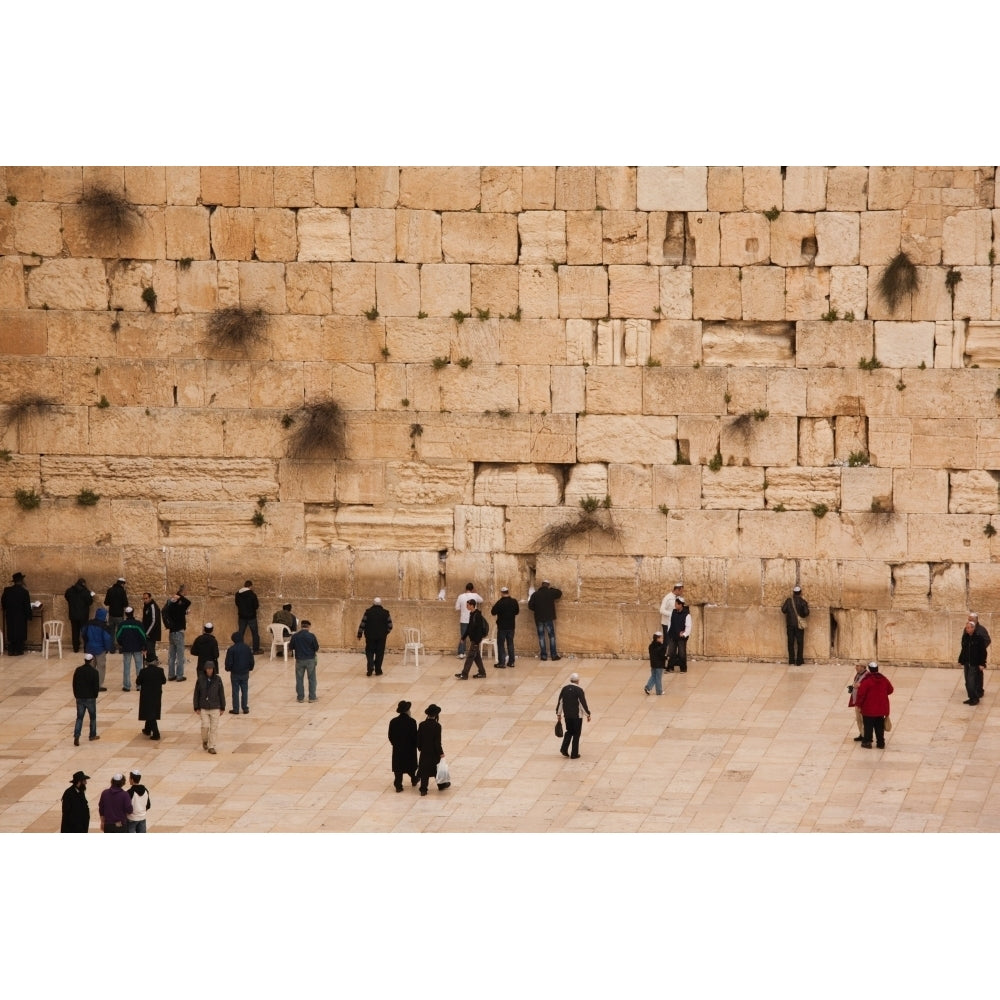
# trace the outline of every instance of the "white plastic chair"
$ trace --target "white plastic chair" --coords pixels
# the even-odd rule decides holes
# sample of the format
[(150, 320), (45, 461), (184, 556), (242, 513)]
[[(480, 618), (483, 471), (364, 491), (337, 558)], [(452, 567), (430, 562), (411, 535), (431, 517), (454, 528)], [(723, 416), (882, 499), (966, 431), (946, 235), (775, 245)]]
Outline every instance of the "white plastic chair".
[(495, 665), (498, 660), (497, 640), (493, 637), (486, 637), (480, 641), (480, 653), (485, 663), (487, 655), (487, 650), (492, 650), (492, 657)]
[(272, 640), (269, 660), (273, 660), (279, 645), (282, 649), (282, 656), (287, 663), (288, 657), (289, 644), (291, 633), (289, 627), (282, 623), (273, 623), (268, 625), (268, 629), (271, 635)]
[(59, 658), (62, 658), (62, 647), (63, 621), (50, 620), (43, 623), (42, 649), (43, 659), (48, 657), (49, 646), (55, 644), (58, 648)]
[(407, 656), (411, 651), (414, 656), (415, 664), (419, 669), (419, 653), (424, 650), (424, 646), (420, 639), (420, 633), (418, 629), (407, 626), (404, 630), (404, 644), (402, 665), (405, 666), (407, 662)]

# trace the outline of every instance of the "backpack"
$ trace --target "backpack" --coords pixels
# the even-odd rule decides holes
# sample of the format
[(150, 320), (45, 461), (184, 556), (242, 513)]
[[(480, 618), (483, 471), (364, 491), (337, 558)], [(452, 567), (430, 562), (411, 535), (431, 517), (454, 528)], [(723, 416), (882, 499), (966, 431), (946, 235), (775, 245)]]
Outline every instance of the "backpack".
[[(480, 612), (470, 625), (470, 637), (472, 641), (478, 643), (489, 635), (489, 623)], [(475, 628), (475, 634), (471, 633), (473, 625)]]
[(174, 630), (174, 624), (170, 608), (170, 602), (166, 601), (160, 610), (161, 625), (169, 632)]

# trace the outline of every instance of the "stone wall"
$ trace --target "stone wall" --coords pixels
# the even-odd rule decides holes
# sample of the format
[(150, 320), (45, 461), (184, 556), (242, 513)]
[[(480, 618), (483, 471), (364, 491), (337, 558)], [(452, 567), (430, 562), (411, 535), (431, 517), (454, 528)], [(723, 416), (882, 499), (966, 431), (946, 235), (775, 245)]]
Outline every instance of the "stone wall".
[[(998, 203), (994, 167), (0, 167), (0, 574), (21, 570), (49, 613), (65, 616), (62, 591), (81, 573), (100, 594), (121, 573), (134, 595), (187, 583), (197, 617), (231, 620), (233, 591), (250, 576), (268, 612), (289, 599), (329, 646), (351, 646), (362, 608), (378, 592), (400, 625), (418, 625), (431, 648), (449, 648), (456, 637), (454, 599), (469, 579), (491, 602), (506, 583), (519, 598), (542, 577), (563, 588), (560, 639), (568, 652), (635, 656), (644, 651), (663, 593), (682, 578), (696, 618), (693, 654), (782, 659), (785, 641), (778, 607), (797, 581), (812, 604), (806, 656), (954, 663), (966, 609), (978, 610), (987, 626), (1000, 596), (998, 490), (1000, 459), (1000, 267), (995, 261)], [(344, 446), (301, 459), (289, 447), (307, 404), (333, 398), (344, 413)], [(264, 338), (241, 347), (219, 347), (208, 331), (218, 309), (262, 310)], [(878, 288), (889, 260), (905, 251), (918, 284), (891, 306)], [(124, 221), (108, 221), (92, 204), (99, 190), (117, 195)], [(543, 539), (564, 525), (562, 545)], [(534, 645), (527, 620), (520, 645)]]

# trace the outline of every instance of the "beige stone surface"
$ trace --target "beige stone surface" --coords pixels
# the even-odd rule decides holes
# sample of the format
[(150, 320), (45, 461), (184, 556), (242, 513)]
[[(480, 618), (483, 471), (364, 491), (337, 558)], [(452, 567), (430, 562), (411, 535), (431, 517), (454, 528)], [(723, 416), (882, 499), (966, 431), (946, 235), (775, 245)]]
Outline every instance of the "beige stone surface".
[(868, 207), (868, 168), (859, 166), (836, 166), (829, 168), (827, 177), (826, 206), (829, 211), (853, 211), (864, 212)]
[(706, 267), (693, 269), (693, 316), (700, 319), (716, 320), (737, 319), (742, 318), (742, 306), (739, 269), (732, 267)]
[(648, 167), (640, 166), (637, 171), (637, 206), (640, 211), (705, 211), (707, 207), (707, 190), (708, 170), (704, 167)]
[(427, 264), (420, 268), (421, 296), (421, 310), (432, 317), (443, 316), (450, 316), (455, 312), (469, 313), (471, 309), (470, 269), (468, 264)]
[(85, 310), (102, 310), (108, 308), (108, 291), (104, 262), (94, 259), (59, 258), (45, 261), (28, 273), (26, 287), (27, 301), (30, 308)]
[(763, 214), (755, 213), (731, 212), (720, 216), (720, 262), (722, 266), (745, 266), (770, 262), (770, 224)]
[(399, 168), (391, 166), (360, 166), (355, 168), (354, 202), (358, 208), (393, 208), (400, 204), (400, 191), (401, 181)]
[(874, 166), (869, 168), (869, 184), (868, 205), (869, 211), (879, 211), (887, 209), (900, 209), (906, 206), (912, 196), (914, 180), (914, 167), (884, 167)]
[(790, 324), (784, 323), (729, 322), (725, 323), (707, 323), (703, 325), (702, 348), (705, 365), (731, 365), (737, 356), (744, 358), (750, 366), (773, 366), (790, 365), (794, 363), (794, 332)]
[(468, 211), (480, 204), (480, 169), (476, 167), (402, 167), (399, 172), (399, 202), (402, 207), (443, 211)]
[(448, 263), (465, 262), (496, 264), (516, 263), (518, 258), (518, 236), (516, 216), (512, 214), (494, 213), (444, 212), (441, 217), (441, 240), (444, 259)]
[(757, 167), (743, 166), (744, 208), (748, 211), (768, 211), (775, 207), (780, 210), (783, 206), (783, 185), (780, 167)]
[(731, 166), (720, 166), (708, 168), (707, 195), (707, 206), (709, 210), (720, 212), (737, 212), (743, 209), (743, 171), (741, 167)]
[(607, 270), (603, 267), (567, 267), (563, 265), (558, 270), (559, 286), (559, 315), (563, 318), (603, 317), (609, 313), (609, 282)]
[(848, 368), (857, 366), (859, 359), (868, 359), (878, 355), (874, 347), (874, 324), (856, 320), (852, 322), (838, 321), (801, 322), (796, 325), (796, 364), (808, 369), (823, 368)]

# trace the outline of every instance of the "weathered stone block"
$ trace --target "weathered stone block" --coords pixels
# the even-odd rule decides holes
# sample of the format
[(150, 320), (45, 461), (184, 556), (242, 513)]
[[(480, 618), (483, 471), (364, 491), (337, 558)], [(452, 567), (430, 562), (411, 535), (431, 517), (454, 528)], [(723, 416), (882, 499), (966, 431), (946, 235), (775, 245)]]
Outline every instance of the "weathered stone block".
[(456, 551), (490, 553), (504, 550), (504, 512), (501, 508), (476, 506), (456, 506), (454, 512), (454, 546)]
[(958, 514), (977, 513), (992, 515), (998, 512), (998, 485), (997, 474), (983, 470), (951, 471), (949, 478), (950, 484), (948, 506), (948, 513)]
[(202, 206), (192, 205), (188, 206), (168, 206), (164, 213), (167, 257), (176, 260), (188, 258), (195, 260), (205, 260), (211, 256), (210, 217), (208, 210)]
[(874, 323), (863, 321), (848, 322), (844, 321), (805, 321), (796, 324), (795, 356), (796, 365), (803, 368), (855, 368), (861, 358), (868, 359), (879, 354), (874, 347)]
[(742, 270), (741, 292), (742, 300), (742, 319), (749, 321), (781, 321), (785, 319), (785, 270), (777, 267), (747, 267)]
[(355, 206), (355, 168), (342, 166), (313, 167), (313, 186), (316, 203), (321, 206), (350, 208)]
[(967, 266), (962, 269), (962, 278), (955, 288), (954, 312), (956, 316), (968, 316), (985, 317), (991, 314), (992, 283), (991, 278), (991, 268)]
[(240, 186), (240, 205), (246, 207), (270, 207), (274, 205), (274, 168), (265, 166), (240, 166), (239, 170)]
[(874, 324), (875, 355), (885, 366), (894, 368), (905, 367), (917, 368), (922, 364), (933, 368), (933, 356), (935, 336), (935, 325), (928, 322), (912, 323), (879, 321)]
[(20, 202), (13, 207), (12, 224), (14, 235), (13, 248), (17, 253), (50, 256), (58, 256), (62, 248), (62, 238), (61, 229), (62, 215), (59, 206), (53, 204)]
[(590, 317), (594, 318), (606, 316), (609, 310), (608, 295), (608, 274), (606, 268), (585, 266), (569, 267), (564, 266), (559, 268), (559, 316), (563, 318)]
[(818, 266), (841, 265), (855, 265), (859, 263), (860, 241), (860, 217), (858, 213), (831, 212), (820, 212), (815, 218), (818, 249), (815, 261)]
[(349, 261), (352, 255), (351, 232), (351, 217), (347, 212), (332, 208), (303, 209), (297, 213), (298, 241), (298, 261)]
[(566, 213), (566, 260), (570, 265), (587, 264), (599, 264), (603, 262), (602, 232), (602, 213), (597, 211), (585, 212), (570, 211)]
[(313, 168), (305, 166), (275, 166), (273, 178), (273, 196), (275, 205), (281, 207), (309, 207), (314, 204), (313, 181)]
[(562, 502), (562, 476), (560, 470), (555, 466), (485, 465), (478, 469), (475, 477), (474, 500), (476, 504), (498, 506), (515, 505), (556, 506)]
[(680, 365), (700, 365), (702, 361), (702, 325), (701, 321), (665, 320), (651, 324), (650, 335), (650, 356), (663, 364)]
[(650, 414), (717, 413), (723, 412), (724, 406), (723, 396), (726, 390), (726, 372), (720, 369), (673, 367), (649, 368), (643, 372), (643, 412)]
[[(436, 357), (448, 357), (455, 323), (450, 319), (429, 317), (424, 319), (407, 319), (399, 318), (389, 319), (386, 323), (385, 344), (393, 361), (409, 363), (421, 363), (429, 374), (431, 360)], [(428, 384), (429, 379), (425, 377), (421, 380)]]
[[(43, 311), (34, 312), (18, 309), (7, 311), (0, 311), (0, 355), (43, 355), (47, 354), (46, 316)], [(5, 380), (11, 379), (11, 374), (5, 363)]]
[(267, 263), (252, 261), (241, 261), (239, 267), (240, 302), (243, 307), (253, 309), (260, 308), (269, 313), (279, 314), (286, 310), (284, 263)]
[(693, 269), (693, 316), (702, 319), (718, 320), (725, 319), (739, 320), (742, 315), (742, 307), (739, 269), (730, 267), (722, 268), (705, 267)]
[(608, 465), (608, 490), (616, 507), (641, 509), (645, 511), (652, 507), (652, 472), (648, 466), (638, 466), (614, 463)]
[(869, 184), (868, 205), (869, 211), (878, 211), (888, 209), (902, 209), (908, 205), (913, 195), (914, 167), (887, 167), (871, 166), (869, 170)]
[(743, 201), (746, 210), (764, 212), (776, 207), (780, 210), (783, 206), (783, 183), (780, 167), (763, 167), (743, 166)]
[(706, 211), (708, 206), (707, 199), (707, 189), (708, 171), (706, 167), (660, 166), (639, 166), (637, 172), (637, 208), (641, 211)]
[(476, 366), (497, 365), (504, 363), (500, 352), (499, 319), (471, 318), (458, 325), (454, 341), (456, 359), (469, 358)]
[[(467, 370), (454, 363), (436, 374), (441, 408), (447, 411), (482, 413), (495, 407), (513, 414), (518, 408), (518, 383), (517, 372), (513, 366), (499, 366), (484, 362), (475, 362)], [(503, 422), (500, 426), (490, 428), (490, 433), (501, 435), (505, 432), (510, 417), (500, 417)]]
[(860, 239), (859, 264), (884, 268), (893, 257), (900, 252), (902, 214), (897, 211), (870, 211), (860, 216)]
[(893, 470), (869, 467), (843, 467), (841, 474), (841, 492), (840, 509), (847, 512), (872, 512), (876, 507), (882, 511), (890, 512), (894, 510), (901, 513), (894, 505), (893, 478)]
[(254, 250), (254, 212), (248, 208), (234, 208), (218, 207), (212, 212), (210, 226), (212, 250), (216, 258), (221, 259), (247, 261), (251, 260)]
[(607, 210), (634, 211), (636, 207), (636, 168), (625, 166), (597, 166), (596, 171), (595, 182), (598, 207)]
[(721, 261), (720, 224), (720, 217), (718, 213), (688, 213), (687, 254), (685, 259), (697, 267), (718, 267)]
[(705, 465), (714, 458), (718, 450), (721, 424), (720, 418), (713, 416), (692, 416), (682, 414), (678, 415), (678, 426), (676, 446), (676, 457), (667, 455), (661, 460), (672, 459), (692, 463), (697, 466)]
[(350, 211), (351, 237), (351, 258), (357, 261), (394, 261), (396, 254), (396, 227), (395, 212), (389, 209), (369, 208), (357, 208)]
[(764, 473), (762, 469), (745, 468), (721, 468), (714, 474), (710, 471), (702, 476), (702, 508), (708, 510), (739, 510), (762, 509), (764, 505)]
[(743, 208), (743, 171), (741, 167), (725, 166), (709, 167), (707, 185), (707, 206), (709, 210), (719, 212), (740, 212)]
[(609, 493), (607, 464), (595, 463), (591, 464), (581, 463), (570, 469), (564, 490), (564, 502), (566, 506), (575, 509), (587, 498), (593, 498), (602, 502)]
[(783, 187), (783, 207), (786, 212), (806, 211), (804, 212), (821, 211), (826, 208), (827, 167), (787, 166)]
[(519, 304), (519, 268), (511, 265), (500, 265), (478, 264), (471, 267), (471, 300), (473, 309), (486, 311), (500, 320), (506, 315), (515, 314)]
[(176, 205), (193, 206), (198, 205), (201, 199), (201, 179), (199, 167), (169, 166), (165, 168), (165, 196), (167, 205)]
[(722, 266), (744, 266), (767, 262), (770, 255), (770, 226), (768, 221), (761, 213), (749, 213), (737, 212), (720, 215), (720, 262)]
[(908, 560), (944, 561), (961, 557), (963, 553), (973, 554), (982, 544), (983, 519), (981, 515), (967, 514), (916, 514), (907, 515)]
[(567, 257), (567, 246), (565, 213), (560, 211), (544, 212), (524, 211), (517, 218), (518, 230), (520, 242), (520, 264), (535, 263), (545, 264), (564, 263)]
[(458, 167), (401, 167), (399, 173), (399, 203), (402, 207), (443, 211), (468, 211), (480, 204), (480, 169), (476, 167)]
[(297, 314), (322, 315), (330, 313), (332, 309), (332, 273), (330, 264), (321, 262), (300, 263), (293, 261), (286, 264), (286, 302), (288, 311)]
[(661, 316), (668, 319), (691, 320), (693, 313), (693, 290), (692, 267), (660, 267), (659, 272), (660, 282), (659, 303)]
[(579, 462), (594, 462), (623, 461), (647, 464), (673, 460), (677, 418), (668, 416), (588, 416), (578, 418), (576, 450)]
[(461, 461), (445, 461), (423, 462), (389, 462), (386, 471), (386, 482), (389, 500), (397, 504), (442, 505), (442, 506), (473, 503), (473, 467), (472, 463)]
[(790, 323), (755, 323), (735, 321), (727, 323), (707, 323), (703, 324), (702, 347), (705, 365), (793, 366), (795, 362), (794, 343), (794, 326)]
[(556, 209), (588, 211), (596, 209), (596, 169), (591, 166), (565, 166), (556, 168)]
[(483, 212), (520, 212), (522, 208), (522, 168), (506, 166), (507, 167), (483, 167), (480, 173), (481, 195), (480, 205)]
[(74, 203), (79, 201), (83, 193), (83, 172), (80, 167), (68, 166), (51, 166), (42, 168), (42, 188), (41, 199), (47, 202)]
[(355, 204), (360, 208), (374, 208), (393, 209), (400, 203), (400, 189), (401, 181), (399, 168), (393, 166), (355, 167)]
[(824, 505), (830, 510), (838, 510), (841, 506), (841, 470), (837, 468), (767, 468), (767, 505), (772, 508), (782, 504), (787, 510), (811, 510), (820, 505)]
[(427, 264), (420, 269), (421, 295), (421, 310), (432, 316), (449, 316), (458, 311), (469, 313), (471, 309), (471, 289), (470, 268), (469, 264)]
[(801, 370), (785, 368), (767, 372), (765, 407), (773, 414), (788, 414), (797, 415), (806, 412), (807, 387), (808, 383), (807, 374)]
[(525, 318), (554, 318), (559, 316), (559, 302), (558, 275), (550, 266), (541, 264), (530, 264), (519, 267), (519, 305)]
[(619, 211), (606, 211), (598, 213), (602, 227), (603, 259), (606, 264), (645, 264), (648, 260), (647, 224), (648, 217), (646, 213)]
[(567, 366), (553, 367), (551, 375), (552, 383), (552, 402), (551, 409), (554, 414), (576, 414), (585, 410), (586, 380), (586, 370), (580, 363)]
[(892, 505), (895, 512), (904, 514), (913, 513), (948, 513), (948, 472), (944, 470), (930, 469), (905, 469), (897, 468), (892, 470), (893, 482)]
[(816, 267), (803, 268), (787, 268), (785, 272), (785, 301), (786, 319), (817, 319), (829, 311), (830, 279), (829, 269)]
[(420, 275), (418, 266), (414, 264), (392, 263), (376, 263), (375, 268), (376, 292), (375, 304), (381, 316), (416, 316), (420, 309)]
[(963, 353), (969, 360), (970, 364), (978, 364), (983, 367), (1000, 367), (1000, 322), (969, 322), (967, 327)]
[(27, 300), (30, 308), (66, 309), (71, 310), (103, 310), (108, 308), (108, 293), (106, 273), (103, 261), (92, 259), (60, 258), (44, 261), (40, 266), (31, 269), (27, 276)]
[(295, 260), (297, 251), (296, 214), (288, 209), (272, 208), (254, 210), (254, 235), (255, 259), (262, 261), (276, 261)]
[(818, 246), (816, 238), (816, 222), (814, 214), (782, 212), (777, 218), (770, 222), (770, 255), (772, 264), (789, 267), (800, 267), (814, 264)]
[(518, 258), (518, 241), (517, 218), (512, 214), (445, 212), (441, 217), (441, 242), (444, 259), (448, 263), (469, 262), (495, 264), (516, 263)]
[(863, 267), (841, 267), (835, 266), (830, 268), (830, 307), (840, 315), (846, 317), (851, 313), (855, 317), (863, 317), (867, 314), (868, 300), (868, 269)]
[(722, 424), (720, 446), (725, 464), (768, 466), (791, 466), (797, 463), (797, 421), (793, 416), (773, 415), (763, 421), (751, 416), (748, 424), (743, 416)]
[(204, 204), (210, 206), (223, 206), (234, 207), (240, 205), (240, 180), (238, 167), (204, 167), (200, 167), (201, 186), (201, 199)]
[(524, 210), (551, 210), (555, 203), (555, 167), (540, 166), (536, 167), (527, 166), (522, 169), (522, 198)]
[(337, 536), (341, 542), (363, 549), (441, 550), (452, 547), (454, 540), (454, 515), (450, 509), (432, 508), (420, 508), (414, 505), (404, 509), (384, 509), (348, 506), (339, 508), (334, 516)]
[(609, 299), (610, 313), (615, 316), (657, 318), (660, 306), (660, 294), (659, 269), (655, 267), (632, 265), (613, 265), (608, 266), (608, 279), (610, 284)]

